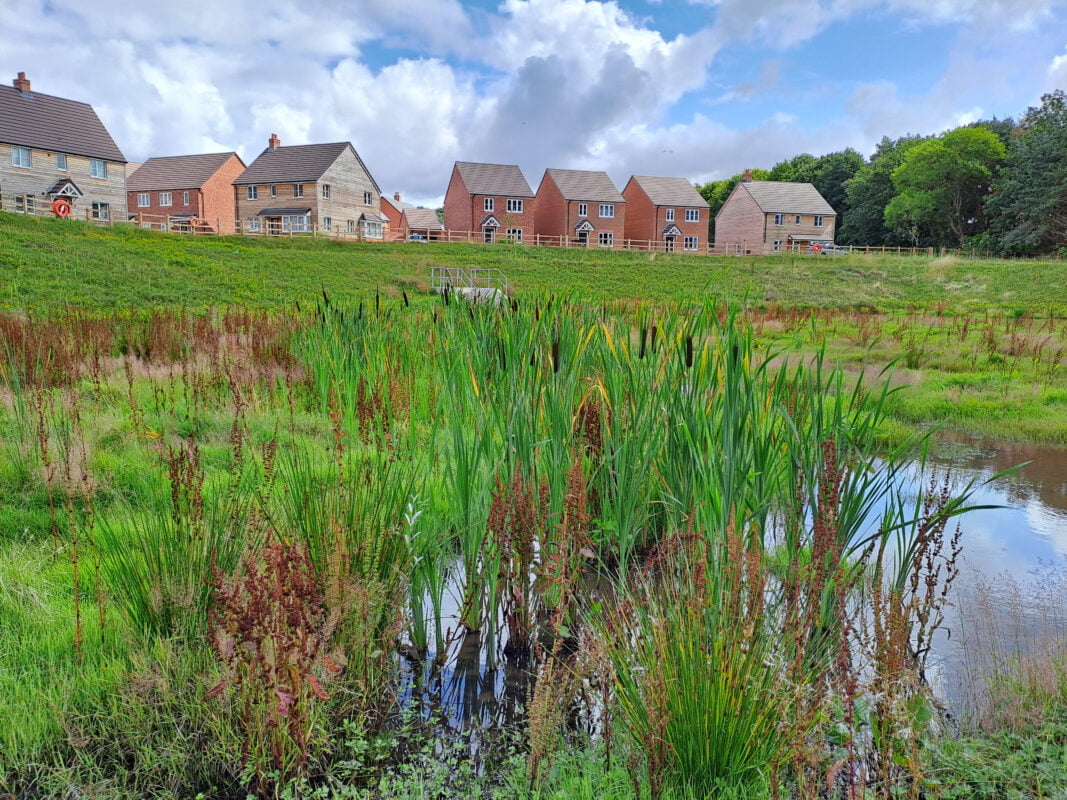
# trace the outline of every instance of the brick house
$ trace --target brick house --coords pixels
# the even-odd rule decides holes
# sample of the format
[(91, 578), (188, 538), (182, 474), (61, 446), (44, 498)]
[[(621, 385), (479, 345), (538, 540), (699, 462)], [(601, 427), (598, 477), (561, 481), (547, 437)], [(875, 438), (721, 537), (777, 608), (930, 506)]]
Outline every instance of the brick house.
[(546, 170), (535, 196), (536, 230), (538, 237), (560, 237), (561, 243), (582, 246), (596, 245), (605, 248), (615, 248), (625, 234), (626, 201), (606, 173), (551, 168)]
[(261, 232), (275, 234), (319, 231), (371, 240), (383, 240), (386, 234), (387, 220), (380, 214), (382, 192), (350, 142), (289, 146), (283, 147), (276, 134), (272, 134), (267, 147), (233, 182), (238, 223), (243, 232)]
[(403, 212), (407, 209), (415, 207), (413, 205), (402, 200), (400, 192), (395, 192), (392, 198), (382, 195), (380, 205), (380, 214), (387, 222), (388, 228), (398, 239), (401, 235), (401, 228)]
[(103, 221), (125, 221), (127, 217), (126, 192), (126, 159), (93, 109), (89, 104), (33, 92), (24, 72), (20, 72), (11, 87), (0, 85), (0, 209), (19, 213), (53, 214), (53, 203), (61, 199), (69, 205), (70, 217)]
[(715, 251), (739, 254), (766, 254), (788, 251), (801, 251), (813, 244), (832, 245), (835, 235), (836, 213), (811, 183), (752, 181), (748, 170), (728, 197), (716, 217)]
[(131, 220), (143, 227), (160, 229), (193, 230), (226, 234), (234, 234), (236, 215), (233, 182), (247, 167), (235, 152), (150, 158), (138, 167), (127, 179), (127, 197)]
[(654, 242), (665, 252), (673, 252), (677, 249), (687, 252), (698, 252), (707, 241), (709, 205), (690, 182), (683, 178), (643, 176), (632, 176), (621, 193), (626, 201), (625, 224), (625, 239)]
[(534, 194), (518, 166), (456, 161), (444, 201), (444, 227), (449, 231), (463, 232), (480, 237), (486, 243), (495, 242), (501, 233), (510, 240), (521, 242), (534, 232)]

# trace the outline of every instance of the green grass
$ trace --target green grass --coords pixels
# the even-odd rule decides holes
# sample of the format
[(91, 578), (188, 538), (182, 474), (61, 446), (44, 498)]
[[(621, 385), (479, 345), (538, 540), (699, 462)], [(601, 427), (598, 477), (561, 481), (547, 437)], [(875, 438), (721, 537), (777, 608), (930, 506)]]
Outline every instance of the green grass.
[(597, 300), (690, 301), (705, 294), (762, 305), (809, 308), (900, 310), (915, 307), (934, 309), (1067, 314), (1067, 294), (1061, 290), (1067, 269), (1062, 263), (982, 260), (947, 262), (926, 257), (858, 256), (819, 258), (795, 255), (747, 258), (514, 246), (342, 242), (311, 238), (195, 237), (146, 231), (126, 226), (97, 227), (88, 223), (28, 218), (0, 212), (0, 310), (113, 309), (178, 306), (192, 309), (233, 304), (267, 308), (314, 301), (324, 286), (336, 300), (365, 297), (379, 288), (386, 297), (427, 284), (431, 266), (496, 268), (504, 271), (520, 292), (575, 290)]

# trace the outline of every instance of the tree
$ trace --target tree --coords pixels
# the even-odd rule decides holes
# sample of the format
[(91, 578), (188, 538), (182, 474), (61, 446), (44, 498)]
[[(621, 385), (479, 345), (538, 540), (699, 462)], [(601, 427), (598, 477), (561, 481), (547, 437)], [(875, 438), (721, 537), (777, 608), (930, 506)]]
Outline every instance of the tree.
[(997, 247), (1005, 253), (1022, 253), (1047, 251), (1067, 245), (1067, 95), (1061, 90), (1043, 96), (1040, 107), (1028, 109), (1016, 130), (1009, 151), (1009, 164), (994, 183), (992, 196), (987, 200), (986, 207), (991, 217), (990, 229)]
[(1006, 158), (1007, 152), (999, 137), (987, 128), (977, 126), (956, 129), (940, 137), (921, 142), (907, 151), (902, 162), (892, 173), (892, 181), (897, 194), (885, 208), (886, 224), (899, 231), (906, 231), (915, 242), (927, 234), (935, 244), (953, 244), (963, 246), (965, 237), (985, 231), (985, 202), (995, 170)]
[(846, 184), (846, 207), (842, 215), (836, 238), (839, 243), (865, 246), (898, 245), (907, 244), (908, 240), (885, 225), (885, 208), (896, 194), (891, 174), (903, 161), (907, 151), (924, 139), (911, 135), (892, 140), (886, 137), (881, 140), (869, 162), (860, 166)]
[[(722, 207), (726, 200), (742, 178), (742, 174), (738, 173), (730, 178), (717, 181), (709, 182), (701, 186), (696, 186), (697, 190), (709, 205), (709, 242), (715, 242), (715, 217)], [(770, 173), (766, 170), (759, 168), (751, 170), (753, 180), (769, 180)]]

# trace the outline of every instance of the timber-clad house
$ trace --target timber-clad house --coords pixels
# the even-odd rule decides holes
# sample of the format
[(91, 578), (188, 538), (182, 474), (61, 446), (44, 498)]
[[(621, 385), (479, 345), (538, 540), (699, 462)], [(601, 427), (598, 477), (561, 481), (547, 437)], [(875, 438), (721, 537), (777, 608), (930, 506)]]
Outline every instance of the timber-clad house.
[(533, 192), (518, 166), (457, 161), (454, 165), (444, 204), (444, 226), (447, 230), (474, 233), (487, 243), (495, 242), (499, 236), (513, 242), (522, 242), (534, 233)]
[(630, 177), (622, 193), (626, 201), (625, 236), (627, 240), (658, 242), (664, 252), (698, 252), (707, 240), (709, 205), (690, 182), (683, 178), (644, 176)]
[(786, 251), (802, 251), (812, 245), (831, 245), (835, 237), (836, 214), (833, 209), (811, 183), (752, 181), (750, 170), (746, 170), (741, 182), (735, 187), (716, 216), (715, 238), (717, 250), (721, 244), (728, 252), (739, 254), (767, 254)]
[(90, 104), (33, 92), (24, 72), (20, 72), (11, 87), (0, 85), (0, 208), (18, 213), (47, 213), (57, 200), (66, 202), (65, 210), (73, 218), (124, 221), (127, 215), (125, 179), (127, 161)]
[(127, 177), (127, 197), (131, 221), (145, 228), (227, 234), (235, 233), (235, 201), (232, 183), (247, 167), (235, 152), (150, 158)]
[(357, 236), (362, 239), (383, 240), (386, 232), (386, 219), (380, 214), (381, 190), (350, 142), (288, 146), (283, 147), (276, 134), (271, 134), (268, 146), (233, 182), (238, 222), (242, 232), (291, 233), (318, 231)]

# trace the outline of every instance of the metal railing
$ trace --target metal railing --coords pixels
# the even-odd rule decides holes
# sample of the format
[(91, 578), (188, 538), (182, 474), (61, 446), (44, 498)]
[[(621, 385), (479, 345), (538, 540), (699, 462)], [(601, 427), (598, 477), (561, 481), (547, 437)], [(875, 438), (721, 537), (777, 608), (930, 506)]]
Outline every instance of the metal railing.
[(495, 268), (471, 268), (469, 271), (459, 267), (431, 267), (431, 289), (440, 292), (453, 289), (496, 289), (506, 294), (508, 290), (509, 282), (507, 275)]

